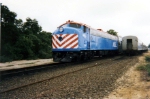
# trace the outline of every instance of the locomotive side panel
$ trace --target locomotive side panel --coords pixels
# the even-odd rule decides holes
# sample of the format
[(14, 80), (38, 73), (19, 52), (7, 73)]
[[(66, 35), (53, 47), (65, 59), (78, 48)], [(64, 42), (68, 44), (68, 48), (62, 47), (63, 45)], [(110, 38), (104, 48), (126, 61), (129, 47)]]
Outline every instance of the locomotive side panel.
[(104, 32), (98, 31), (99, 30), (90, 29), (90, 46), (91, 44), (90, 49), (93, 50), (118, 50), (118, 41), (119, 41), (117, 37)]
[(89, 29), (88, 27), (82, 26), (79, 34), (80, 34), (79, 45), (80, 50), (90, 50), (90, 35), (89, 32), (90, 34)]

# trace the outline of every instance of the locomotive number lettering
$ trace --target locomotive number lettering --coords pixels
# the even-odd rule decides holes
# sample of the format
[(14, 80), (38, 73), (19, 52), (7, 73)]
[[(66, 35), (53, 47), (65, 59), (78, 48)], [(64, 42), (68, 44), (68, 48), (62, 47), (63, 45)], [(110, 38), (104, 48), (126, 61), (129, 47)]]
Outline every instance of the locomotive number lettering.
[(117, 46), (116, 42), (113, 42), (113, 47), (117, 47)]

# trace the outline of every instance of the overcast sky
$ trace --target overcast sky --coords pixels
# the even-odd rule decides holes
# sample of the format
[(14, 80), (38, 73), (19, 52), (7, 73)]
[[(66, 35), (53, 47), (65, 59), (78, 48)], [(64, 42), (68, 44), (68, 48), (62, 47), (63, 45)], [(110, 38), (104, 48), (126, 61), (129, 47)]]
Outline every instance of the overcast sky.
[(72, 20), (78, 22), (84, 23), (96, 29), (100, 28), (106, 31), (110, 29), (113, 29), (118, 32), (119, 35), (123, 37), (123, 36), (132, 35), (137, 36), (143, 43), (147, 45), (150, 44), (150, 0), (0, 0), (2, 4), (7, 6), (10, 10), (16, 13), (17, 13), (17, 19), (21, 19), (25, 22), (26, 18), (29, 17), (32, 19), (36, 19), (38, 22), (40, 26), (42, 26), (43, 30), (48, 32), (52, 32), (60, 25), (68, 20)]

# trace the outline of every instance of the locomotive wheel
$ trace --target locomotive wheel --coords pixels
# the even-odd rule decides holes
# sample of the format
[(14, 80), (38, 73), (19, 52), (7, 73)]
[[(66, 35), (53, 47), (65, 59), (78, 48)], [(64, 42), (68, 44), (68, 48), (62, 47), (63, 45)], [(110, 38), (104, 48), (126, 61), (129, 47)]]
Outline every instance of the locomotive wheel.
[(94, 57), (94, 53), (92, 51), (90, 54), (90, 59), (93, 59)]
[(81, 57), (81, 61), (86, 61), (87, 60), (87, 56), (86, 55), (82, 55)]
[(83, 61), (82, 60), (82, 55), (78, 55), (76, 58), (77, 62)]

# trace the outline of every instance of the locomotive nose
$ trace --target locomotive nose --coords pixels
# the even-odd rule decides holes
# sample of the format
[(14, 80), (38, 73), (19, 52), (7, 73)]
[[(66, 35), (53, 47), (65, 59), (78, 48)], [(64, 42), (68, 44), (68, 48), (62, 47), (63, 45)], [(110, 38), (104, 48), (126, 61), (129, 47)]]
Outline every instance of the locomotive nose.
[(69, 49), (73, 49), (78, 48), (78, 34), (66, 34), (62, 33), (64, 34), (57, 34), (53, 35), (52, 40), (53, 41), (52, 44), (53, 49), (64, 49), (62, 50)]

